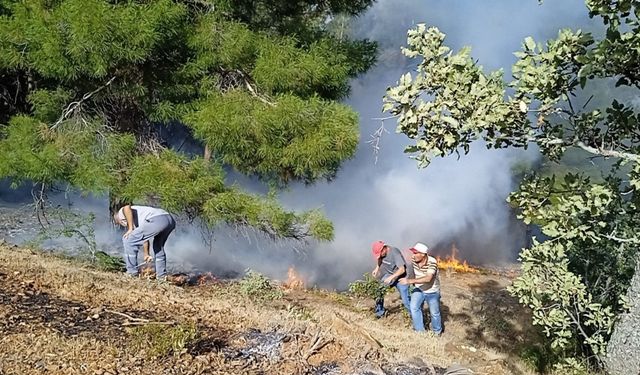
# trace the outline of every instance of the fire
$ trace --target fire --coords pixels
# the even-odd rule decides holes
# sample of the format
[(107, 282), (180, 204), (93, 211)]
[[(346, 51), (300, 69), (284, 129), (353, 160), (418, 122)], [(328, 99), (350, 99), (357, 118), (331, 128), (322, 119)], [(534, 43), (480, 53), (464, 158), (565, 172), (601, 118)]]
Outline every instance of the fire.
[(480, 271), (479, 270), (467, 264), (466, 259), (460, 262), (456, 257), (458, 250), (454, 243), (451, 249), (451, 254), (445, 257), (436, 257), (438, 263), (438, 267), (443, 270), (458, 272), (476, 273)]
[(197, 278), (196, 283), (196, 285), (200, 286), (208, 284), (216, 281), (216, 279), (211, 272), (208, 272), (204, 274), (200, 274)]
[(288, 276), (286, 281), (284, 284), (285, 287), (289, 289), (304, 289), (305, 287), (305, 283), (303, 279), (298, 273), (292, 265), (288, 270)]

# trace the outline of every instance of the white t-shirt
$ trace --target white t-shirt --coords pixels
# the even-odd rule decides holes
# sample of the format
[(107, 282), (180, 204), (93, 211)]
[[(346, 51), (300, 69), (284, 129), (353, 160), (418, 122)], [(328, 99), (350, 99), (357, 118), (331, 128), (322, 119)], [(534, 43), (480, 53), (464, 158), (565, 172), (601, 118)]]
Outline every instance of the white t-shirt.
[[(164, 215), (169, 215), (169, 213), (162, 209), (148, 206), (144, 206), (132, 205), (131, 208), (133, 213), (135, 223), (137, 217), (138, 227), (142, 221), (143, 222), (153, 217)], [(126, 218), (123, 212), (124, 207), (118, 211), (118, 218), (126, 224)]]

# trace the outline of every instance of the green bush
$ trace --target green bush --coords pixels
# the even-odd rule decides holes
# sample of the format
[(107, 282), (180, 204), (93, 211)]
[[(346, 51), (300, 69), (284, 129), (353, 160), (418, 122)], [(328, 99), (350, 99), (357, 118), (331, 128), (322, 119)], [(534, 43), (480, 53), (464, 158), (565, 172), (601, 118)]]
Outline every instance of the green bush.
[(123, 272), (126, 270), (125, 263), (122, 258), (115, 256), (110, 255), (102, 251), (97, 251), (95, 254), (95, 264), (98, 269), (109, 272)]
[(283, 294), (282, 290), (267, 277), (259, 273), (252, 270), (248, 270), (245, 276), (239, 283), (240, 293), (245, 296), (255, 301), (262, 302), (279, 299), (282, 298)]
[(366, 297), (374, 299), (378, 299), (383, 297), (390, 289), (390, 288), (383, 284), (375, 278), (368, 273), (365, 273), (362, 280), (358, 280), (354, 282), (349, 284), (349, 292), (357, 297)]
[(197, 338), (197, 331), (196, 327), (193, 323), (181, 324), (174, 326), (170, 326), (152, 323), (133, 328), (130, 332), (132, 342), (131, 345), (135, 350), (145, 350), (147, 357), (161, 357), (172, 353), (176, 354), (181, 352), (186, 346)]

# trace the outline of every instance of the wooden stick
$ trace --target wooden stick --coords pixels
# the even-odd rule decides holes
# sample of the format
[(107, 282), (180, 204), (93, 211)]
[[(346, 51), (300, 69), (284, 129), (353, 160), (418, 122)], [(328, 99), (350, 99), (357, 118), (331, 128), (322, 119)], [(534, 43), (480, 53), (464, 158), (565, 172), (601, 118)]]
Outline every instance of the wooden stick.
[(153, 324), (162, 325), (173, 325), (177, 323), (174, 321), (163, 322), (157, 321), (135, 322), (137, 321), (128, 321), (123, 323), (122, 322), (122, 326), (128, 326), (147, 325)]
[(148, 323), (149, 321), (148, 319), (136, 318), (121, 312), (106, 309), (103, 311), (107, 312), (121, 316), (126, 318), (129, 320), (137, 322), (143, 322)]

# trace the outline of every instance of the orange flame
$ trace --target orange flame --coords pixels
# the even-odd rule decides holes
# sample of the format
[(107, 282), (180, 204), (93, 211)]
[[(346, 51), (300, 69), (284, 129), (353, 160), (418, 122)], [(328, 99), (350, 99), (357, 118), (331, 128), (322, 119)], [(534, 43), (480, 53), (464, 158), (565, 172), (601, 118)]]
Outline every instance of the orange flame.
[(466, 260), (463, 260), (461, 263), (456, 257), (458, 250), (454, 243), (451, 249), (451, 254), (445, 257), (436, 257), (438, 263), (438, 267), (443, 270), (458, 272), (476, 273), (480, 271), (478, 269), (468, 265)]
[(207, 273), (199, 275), (197, 278), (197, 280), (196, 284), (199, 286), (205, 285), (216, 281), (216, 278), (213, 276), (211, 272), (207, 272)]
[(303, 279), (298, 273), (292, 265), (288, 270), (288, 276), (287, 280), (284, 284), (285, 287), (289, 289), (304, 289), (305, 287), (305, 283)]

